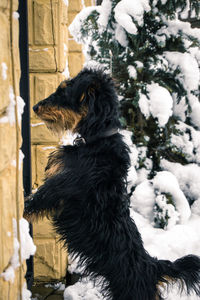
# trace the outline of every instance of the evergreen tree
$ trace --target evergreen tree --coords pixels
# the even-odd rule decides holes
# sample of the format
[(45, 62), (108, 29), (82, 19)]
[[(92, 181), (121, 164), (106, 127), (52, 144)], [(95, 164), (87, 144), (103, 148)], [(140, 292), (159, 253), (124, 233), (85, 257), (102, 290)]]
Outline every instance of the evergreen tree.
[[(100, 6), (86, 8), (78, 15), (70, 26), (70, 30), (76, 40), (84, 45), (87, 60), (100, 63), (116, 81), (120, 101), (121, 121), (123, 127), (131, 131), (135, 158), (132, 158), (136, 171), (131, 179), (131, 189), (133, 204), (136, 210), (148, 215), (157, 227), (166, 228), (172, 226), (178, 222), (184, 222), (189, 218), (191, 207), (197, 207), (197, 201), (200, 205), (200, 182), (195, 181), (200, 177), (200, 110), (199, 95), (200, 29), (192, 28), (186, 20), (188, 16), (199, 18), (200, 4), (198, 0), (104, 0)], [(150, 210), (142, 208), (144, 199), (138, 196), (142, 187), (146, 188), (151, 196), (149, 200)], [(192, 179), (196, 184), (192, 185)]]

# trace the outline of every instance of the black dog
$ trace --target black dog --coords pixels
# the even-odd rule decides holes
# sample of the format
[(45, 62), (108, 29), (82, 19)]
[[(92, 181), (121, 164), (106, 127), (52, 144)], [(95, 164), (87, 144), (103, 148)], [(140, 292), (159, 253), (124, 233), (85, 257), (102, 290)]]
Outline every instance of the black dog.
[(118, 117), (118, 101), (112, 80), (101, 71), (84, 69), (72, 80), (62, 82), (55, 93), (33, 107), (36, 114), (45, 121), (47, 126), (58, 134), (66, 130), (70, 130), (79, 133), (79, 137), (75, 139), (73, 146), (63, 146), (51, 154), (46, 170), (46, 180), (36, 193), (31, 195), (25, 203), (25, 217), (29, 219), (34, 216), (38, 217), (48, 213), (52, 215), (53, 223), (57, 231), (66, 245), (69, 252), (80, 256), (80, 261), (85, 267), (85, 274), (92, 276), (94, 279), (99, 276), (104, 277), (103, 288), (105, 298), (117, 300), (154, 300), (163, 299), (159, 288), (165, 284), (178, 282), (181, 288), (184, 282), (188, 293), (193, 291), (200, 296), (200, 258), (190, 255), (172, 262), (165, 260), (159, 260), (150, 256), (145, 250), (140, 235), (134, 222), (129, 216), (129, 199), (127, 195), (127, 173), (130, 165), (129, 150), (118, 131), (120, 125)]

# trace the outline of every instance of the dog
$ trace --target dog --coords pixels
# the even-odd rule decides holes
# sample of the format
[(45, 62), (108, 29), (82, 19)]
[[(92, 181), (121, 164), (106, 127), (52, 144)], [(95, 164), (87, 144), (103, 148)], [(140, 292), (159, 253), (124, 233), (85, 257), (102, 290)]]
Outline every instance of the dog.
[(84, 68), (75, 78), (62, 82), (54, 93), (34, 106), (33, 110), (39, 118), (45, 122), (47, 127), (55, 133), (60, 135), (67, 130), (77, 134), (73, 145), (61, 146), (51, 154), (45, 172), (45, 182), (34, 194), (30, 195), (25, 203), (24, 217), (29, 220), (51, 214), (53, 225), (65, 244), (70, 254), (80, 256), (80, 263), (85, 269), (84, 273), (95, 279), (103, 277), (102, 291), (106, 299), (119, 300), (154, 300), (163, 299), (161, 290), (163, 286), (178, 282), (181, 290), (184, 284), (187, 293), (195, 292), (200, 297), (200, 258), (190, 254), (173, 262), (166, 260), (160, 260), (150, 256), (144, 248), (140, 234), (129, 212), (129, 197), (127, 193), (127, 173), (130, 166), (129, 149), (118, 130), (120, 128), (118, 100), (113, 80), (101, 70), (88, 69)]

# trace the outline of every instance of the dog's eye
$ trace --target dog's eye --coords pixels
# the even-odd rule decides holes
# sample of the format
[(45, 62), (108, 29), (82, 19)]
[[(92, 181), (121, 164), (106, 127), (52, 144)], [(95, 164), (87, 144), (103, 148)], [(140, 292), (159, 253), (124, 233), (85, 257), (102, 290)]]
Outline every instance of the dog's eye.
[(62, 88), (59, 86), (56, 91), (55, 95), (60, 96), (65, 95), (65, 90), (67, 89), (63, 88)]

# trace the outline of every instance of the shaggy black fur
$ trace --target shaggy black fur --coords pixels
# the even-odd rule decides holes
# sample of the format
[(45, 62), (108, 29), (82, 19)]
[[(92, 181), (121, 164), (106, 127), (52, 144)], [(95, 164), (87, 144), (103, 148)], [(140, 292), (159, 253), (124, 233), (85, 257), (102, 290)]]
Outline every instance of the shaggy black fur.
[[(36, 193), (31, 195), (25, 203), (25, 217), (29, 218), (34, 215), (39, 216), (51, 212), (54, 226), (64, 241), (70, 253), (79, 255), (86, 268), (85, 273), (94, 277), (101, 276), (105, 278), (103, 291), (106, 292), (106, 298), (116, 300), (154, 300), (163, 299), (160, 290), (163, 283), (173, 283), (178, 281), (181, 287), (184, 282), (188, 293), (193, 291), (200, 296), (200, 259), (196, 256), (191, 255), (172, 262), (151, 257), (144, 249), (140, 234), (134, 222), (130, 217), (129, 210), (129, 199), (127, 195), (127, 172), (130, 165), (129, 151), (120, 134), (113, 130), (120, 127), (118, 116), (118, 101), (112, 80), (100, 71), (84, 69), (74, 79), (62, 83), (55, 93), (35, 106), (34, 110), (52, 131), (56, 127), (56, 131), (70, 129), (79, 133), (87, 142), (72, 146), (62, 146), (55, 152), (51, 154), (46, 170), (46, 180)], [(64, 119), (71, 118), (70, 122)]]

